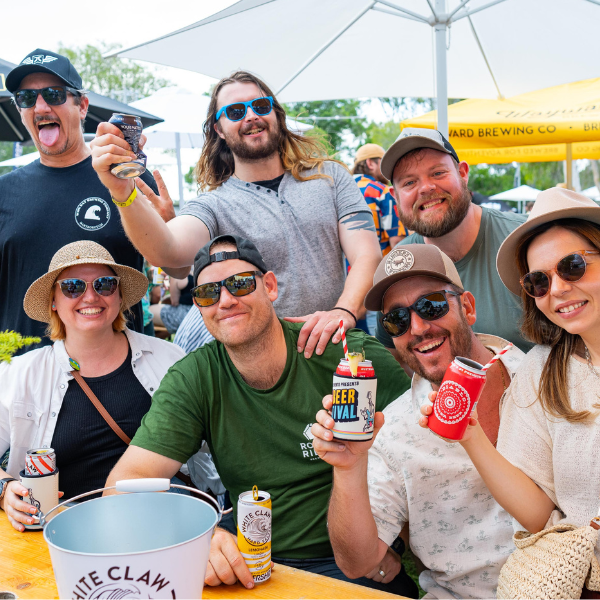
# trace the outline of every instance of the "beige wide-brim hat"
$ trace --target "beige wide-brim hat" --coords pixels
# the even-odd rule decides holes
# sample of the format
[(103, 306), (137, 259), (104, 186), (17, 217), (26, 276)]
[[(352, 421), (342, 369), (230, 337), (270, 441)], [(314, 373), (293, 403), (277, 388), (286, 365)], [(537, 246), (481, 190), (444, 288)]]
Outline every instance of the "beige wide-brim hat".
[(120, 279), (120, 290), (125, 309), (129, 308), (139, 302), (146, 293), (149, 283), (147, 277), (142, 273), (131, 267), (117, 264), (109, 252), (101, 245), (92, 241), (78, 241), (66, 245), (56, 252), (52, 259), (47, 273), (32, 283), (26, 293), (23, 304), (26, 314), (32, 319), (46, 323), (50, 322), (50, 293), (60, 273), (66, 268), (77, 265), (94, 264), (108, 265)]
[(556, 187), (545, 190), (538, 195), (527, 221), (509, 234), (500, 247), (497, 256), (497, 269), (500, 277), (505, 286), (513, 293), (520, 296), (521, 291), (520, 278), (516, 260), (516, 250), (520, 241), (527, 233), (541, 225), (561, 219), (573, 218), (589, 221), (600, 225), (600, 207), (591, 199), (581, 194), (565, 189)]

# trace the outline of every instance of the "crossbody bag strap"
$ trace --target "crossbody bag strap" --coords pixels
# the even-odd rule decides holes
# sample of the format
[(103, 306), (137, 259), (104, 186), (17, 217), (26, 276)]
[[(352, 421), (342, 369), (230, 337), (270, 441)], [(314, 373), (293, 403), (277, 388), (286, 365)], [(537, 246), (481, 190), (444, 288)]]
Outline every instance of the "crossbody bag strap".
[(92, 391), (79, 372), (74, 369), (71, 373), (86, 395), (90, 400), (109, 426), (119, 437), (122, 441), (128, 445), (130, 444), (131, 440), (114, 420)]

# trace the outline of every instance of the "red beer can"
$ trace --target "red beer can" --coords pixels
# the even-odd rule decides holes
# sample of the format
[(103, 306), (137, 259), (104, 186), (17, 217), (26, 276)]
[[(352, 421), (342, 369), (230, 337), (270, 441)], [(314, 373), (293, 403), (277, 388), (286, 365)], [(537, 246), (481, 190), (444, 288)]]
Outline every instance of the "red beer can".
[(357, 375), (353, 378), (348, 360), (341, 359), (333, 377), (333, 400), (331, 415), (335, 422), (332, 430), (334, 439), (349, 441), (369, 441), (373, 436), (376, 399), (377, 379), (371, 361), (364, 360), (358, 364)]
[(447, 369), (433, 405), (433, 411), (429, 418), (428, 424), (430, 429), (439, 436), (453, 440), (460, 440), (464, 436), (470, 417), (476, 406), (486, 381), (486, 371), (483, 370), (483, 366), (475, 361), (462, 357), (456, 357)]
[(39, 476), (46, 475), (56, 472), (56, 458), (55, 451), (51, 448), (38, 448), (28, 450), (26, 454), (25, 469), (26, 474), (33, 476)]

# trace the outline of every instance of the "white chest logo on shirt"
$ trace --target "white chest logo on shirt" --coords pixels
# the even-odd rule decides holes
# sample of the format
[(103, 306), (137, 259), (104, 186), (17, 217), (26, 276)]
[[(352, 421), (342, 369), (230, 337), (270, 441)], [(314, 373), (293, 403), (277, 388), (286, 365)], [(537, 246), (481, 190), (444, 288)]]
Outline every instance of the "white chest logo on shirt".
[(466, 389), (461, 385), (455, 382), (448, 380), (443, 383), (440, 388), (434, 406), (435, 416), (442, 422), (446, 424), (455, 424), (464, 419), (470, 410), (470, 397)]
[(387, 255), (385, 265), (385, 271), (388, 276), (397, 273), (409, 270), (414, 264), (414, 256), (410, 251), (402, 249), (394, 249)]
[(109, 204), (103, 199), (98, 197), (90, 197), (82, 201), (77, 207), (75, 211), (75, 219), (77, 224), (83, 229), (89, 231), (93, 231), (98, 230), (106, 226), (110, 220), (111, 212)]
[(303, 458), (310, 460), (319, 460), (320, 458), (315, 451), (313, 447), (313, 442), (314, 436), (311, 431), (312, 423), (308, 423), (303, 432), (303, 436), (309, 442), (300, 442), (300, 449)]

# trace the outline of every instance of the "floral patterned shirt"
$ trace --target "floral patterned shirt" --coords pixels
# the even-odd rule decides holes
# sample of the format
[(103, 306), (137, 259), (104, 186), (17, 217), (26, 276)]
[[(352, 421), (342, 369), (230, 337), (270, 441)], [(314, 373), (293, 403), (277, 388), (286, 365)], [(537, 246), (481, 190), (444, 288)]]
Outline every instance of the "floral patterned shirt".
[[(412, 381), (412, 387), (384, 410), (385, 423), (369, 453), (368, 478), (371, 508), (377, 525), (379, 538), (390, 546), (405, 524), (409, 523), (411, 551), (422, 561), (426, 568), (420, 575), (419, 583), (427, 593), (426, 598), (495, 598), (497, 581), (501, 567), (514, 549), (512, 538), (513, 531), (511, 517), (496, 503), (461, 444), (447, 442), (418, 425), (419, 409), (427, 401), (432, 388), (431, 383), (415, 374)], [(514, 346), (501, 359), (512, 377), (525, 354)], [(475, 334), (484, 345), (496, 353), (508, 343), (499, 337), (482, 334)]]

